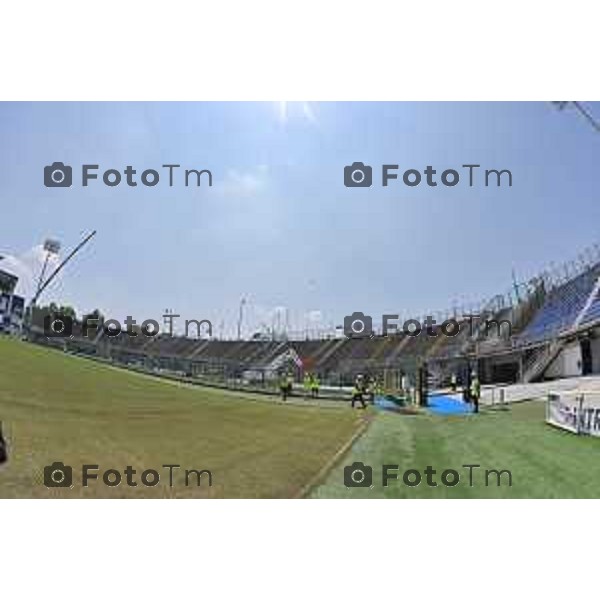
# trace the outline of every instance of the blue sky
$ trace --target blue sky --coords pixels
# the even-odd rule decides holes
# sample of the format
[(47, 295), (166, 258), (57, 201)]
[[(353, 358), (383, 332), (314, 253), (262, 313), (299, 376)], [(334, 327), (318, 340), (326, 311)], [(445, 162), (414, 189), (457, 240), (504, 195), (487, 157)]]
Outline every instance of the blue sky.
[[(97, 228), (97, 237), (43, 298), (72, 304), (82, 311), (97, 307), (110, 317), (158, 318), (167, 307), (189, 318), (207, 318), (230, 335), (234, 333), (240, 297), (248, 297), (244, 333), (272, 323), (276, 312), (286, 307), (291, 329), (341, 323), (344, 315), (356, 310), (377, 315), (387, 310), (409, 316), (483, 299), (510, 288), (512, 268), (523, 279), (552, 263), (573, 258), (585, 247), (600, 240), (599, 169), (600, 137), (572, 108), (559, 113), (550, 103), (4, 103), (0, 105), (0, 200), (4, 210), (0, 225), (0, 253), (13, 255), (35, 272), (41, 243), (46, 236), (61, 240), (65, 249), (77, 243), (84, 233)], [(86, 189), (79, 185), (82, 162), (122, 170), (130, 164), (139, 172), (171, 162), (186, 168), (208, 168), (213, 174), (213, 187), (129, 187), (123, 182), (112, 189), (95, 180)], [(468, 187), (465, 174), (457, 187), (407, 187), (396, 181), (382, 188), (379, 174), (382, 162), (400, 164), (400, 171), (431, 165), (439, 171), (472, 162), (490, 169), (511, 169), (514, 186)], [(374, 166), (374, 187), (349, 189), (343, 186), (343, 167), (357, 160)], [(42, 168), (55, 160), (73, 165), (75, 184), (70, 188), (45, 188)], [(585, 103), (599, 117), (600, 103)]]

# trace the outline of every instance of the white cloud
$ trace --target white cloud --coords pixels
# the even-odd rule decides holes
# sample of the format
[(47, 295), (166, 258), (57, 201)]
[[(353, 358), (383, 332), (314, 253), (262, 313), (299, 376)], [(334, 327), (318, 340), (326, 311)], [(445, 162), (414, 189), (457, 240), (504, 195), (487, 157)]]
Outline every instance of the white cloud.
[(297, 117), (301, 119), (304, 119), (312, 123), (316, 123), (317, 119), (314, 111), (309, 102), (303, 101), (291, 102), (285, 101), (281, 101), (277, 103), (278, 105), (278, 120), (284, 124), (290, 120)]

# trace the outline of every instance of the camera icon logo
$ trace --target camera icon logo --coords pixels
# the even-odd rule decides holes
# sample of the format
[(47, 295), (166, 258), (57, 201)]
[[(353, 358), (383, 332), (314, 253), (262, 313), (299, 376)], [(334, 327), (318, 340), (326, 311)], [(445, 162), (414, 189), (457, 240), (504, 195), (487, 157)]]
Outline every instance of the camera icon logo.
[(71, 187), (72, 183), (72, 167), (68, 166), (61, 162), (53, 162), (51, 165), (44, 167), (44, 185), (47, 187)]
[(361, 462), (354, 462), (353, 464), (344, 467), (344, 485), (347, 487), (372, 487), (372, 467), (365, 465)]
[(358, 338), (373, 337), (372, 322), (372, 317), (360, 312), (355, 312), (350, 315), (344, 317), (344, 334), (349, 338)]
[(44, 467), (44, 485), (49, 488), (58, 487), (72, 487), (72, 467), (65, 465), (61, 462), (57, 461), (48, 466)]
[(353, 162), (351, 165), (344, 167), (344, 185), (347, 187), (371, 187), (372, 183), (372, 168), (369, 166), (361, 162)]
[(68, 338), (72, 337), (73, 331), (73, 320), (70, 316), (59, 314), (49, 315), (44, 317), (44, 333), (47, 338)]

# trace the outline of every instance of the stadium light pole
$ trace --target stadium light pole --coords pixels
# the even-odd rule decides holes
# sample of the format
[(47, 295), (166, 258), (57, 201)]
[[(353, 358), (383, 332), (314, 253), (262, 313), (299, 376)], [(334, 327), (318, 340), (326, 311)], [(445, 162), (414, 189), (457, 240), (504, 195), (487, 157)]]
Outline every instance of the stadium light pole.
[(579, 112), (592, 126), (597, 132), (600, 132), (600, 123), (593, 117), (589, 111), (585, 108), (577, 101), (572, 101), (573, 105)]
[(43, 279), (46, 271), (50, 256), (54, 255), (55, 256), (59, 254), (61, 246), (60, 242), (50, 239), (46, 239), (44, 243), (43, 248), (45, 252), (45, 257), (43, 265), (39, 275), (38, 282), (36, 290), (36, 296), (38, 295), (43, 282)]
[(290, 308), (286, 307), (285, 312), (285, 334), (286, 340), (289, 335), (290, 322), (289, 313), (289, 309)]
[(570, 104), (582, 115), (595, 130), (600, 133), (600, 122), (596, 120), (592, 114), (578, 101), (553, 101), (552, 103), (559, 111), (563, 110)]
[(39, 297), (48, 286), (69, 261), (87, 244), (96, 233), (96, 229), (94, 231), (84, 238), (57, 267), (39, 288), (36, 293), (31, 302), (31, 307), (34, 307)]
[(521, 301), (519, 289), (519, 285), (517, 279), (515, 270), (513, 267), (512, 272), (513, 287), (517, 304), (519, 304)]
[(241, 340), (241, 332), (243, 317), (243, 310), (246, 303), (246, 298), (242, 296), (239, 307), (239, 313), (237, 327), (237, 337), (238, 341)]

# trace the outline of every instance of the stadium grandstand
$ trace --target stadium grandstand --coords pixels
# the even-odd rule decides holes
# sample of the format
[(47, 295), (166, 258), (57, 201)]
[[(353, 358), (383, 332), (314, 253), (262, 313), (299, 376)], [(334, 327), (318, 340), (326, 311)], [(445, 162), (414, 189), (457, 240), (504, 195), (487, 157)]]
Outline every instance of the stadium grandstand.
[[(463, 310), (457, 308), (437, 314), (432, 336), (424, 330), (416, 336), (400, 331), (383, 337), (380, 330), (371, 337), (349, 338), (340, 335), (319, 333), (316, 338), (288, 335), (236, 340), (202, 339), (161, 334), (155, 337), (121, 335), (108, 338), (100, 328), (87, 338), (82, 336), (80, 323), (75, 322), (71, 338), (47, 338), (43, 327), (47, 309), (34, 307), (25, 335), (30, 341), (57, 346), (67, 351), (158, 374), (167, 373), (204, 383), (236, 387), (240, 385), (268, 388), (282, 371), (293, 372), (300, 383), (304, 371), (316, 372), (324, 386), (339, 387), (350, 385), (357, 374), (369, 374), (393, 388), (403, 375), (414, 376), (418, 367), (426, 364), (433, 386), (440, 387), (447, 385), (452, 375), (476, 369), (483, 384), (516, 383), (600, 373), (600, 249), (596, 246), (579, 257), (578, 261), (565, 264), (545, 272), (514, 288), (510, 293), (497, 295), (478, 306)], [(441, 334), (440, 325), (444, 319), (455, 319), (459, 326), (457, 335), (449, 336)]]
[(3, 264), (3, 256), (0, 256), (0, 332), (9, 333), (19, 333), (21, 329), (24, 311), (25, 301), (23, 297), (16, 294), (15, 292), (18, 281), (18, 277), (9, 271), (2, 268)]

